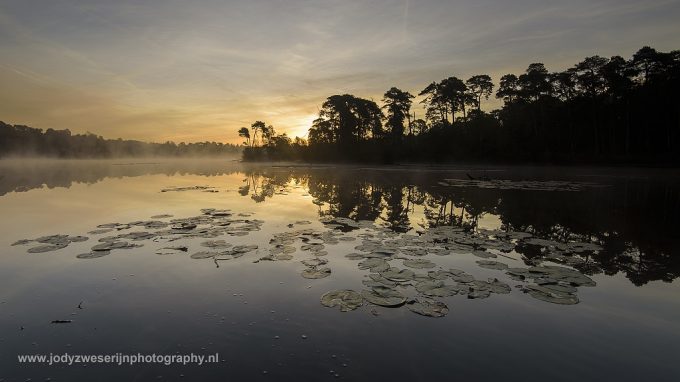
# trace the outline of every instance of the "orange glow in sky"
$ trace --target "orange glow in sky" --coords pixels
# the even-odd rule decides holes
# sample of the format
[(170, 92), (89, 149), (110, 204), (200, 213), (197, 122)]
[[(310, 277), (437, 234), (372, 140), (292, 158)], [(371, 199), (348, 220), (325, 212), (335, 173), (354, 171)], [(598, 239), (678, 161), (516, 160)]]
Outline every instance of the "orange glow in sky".
[[(561, 70), (594, 53), (607, 57), (617, 54), (627, 57), (646, 44), (664, 51), (676, 49), (680, 32), (680, 3), (676, 1), (588, 0), (542, 3), (531, 0), (501, 1), (473, 1), (397, 0), (308, 2), (303, 0), (197, 1), (126, 0), (50, 1), (4, 0), (0, 5), (0, 121), (42, 128), (69, 129), (75, 133), (91, 132), (105, 137), (159, 141), (214, 141), (241, 143), (236, 130), (260, 119), (292, 137), (305, 135), (327, 96), (347, 93), (381, 102), (382, 94), (393, 85), (416, 94), (428, 84), (453, 75), (465, 79), (480, 73), (490, 74), (496, 83), (503, 73), (521, 73), (531, 62), (544, 62), (549, 70)], [(425, 115), (416, 98), (415, 111), (420, 119)], [(484, 108), (498, 107), (498, 101), (491, 99)]]

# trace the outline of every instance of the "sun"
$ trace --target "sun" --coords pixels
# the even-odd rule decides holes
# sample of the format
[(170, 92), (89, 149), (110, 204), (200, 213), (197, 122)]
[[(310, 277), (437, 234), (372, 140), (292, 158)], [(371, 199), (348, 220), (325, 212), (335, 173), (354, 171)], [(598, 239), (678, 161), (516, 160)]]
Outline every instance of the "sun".
[(307, 138), (308, 130), (312, 125), (314, 120), (318, 118), (318, 115), (310, 114), (296, 119), (292, 121), (291, 126), (289, 130), (289, 136), (292, 138), (296, 137)]

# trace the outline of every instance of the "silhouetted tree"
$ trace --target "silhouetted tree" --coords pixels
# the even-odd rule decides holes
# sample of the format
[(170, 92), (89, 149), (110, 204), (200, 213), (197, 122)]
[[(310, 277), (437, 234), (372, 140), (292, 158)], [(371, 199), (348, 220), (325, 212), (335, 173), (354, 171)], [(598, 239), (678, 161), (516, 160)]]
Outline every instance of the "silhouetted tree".
[(482, 97), (487, 100), (493, 91), (494, 85), (489, 75), (484, 74), (482, 75), (477, 75), (473, 76), (466, 81), (466, 85), (470, 92), (473, 96), (478, 110), (481, 111), (481, 101)]
[[(404, 123), (405, 119), (410, 118), (410, 109), (414, 96), (407, 92), (401, 90), (395, 87), (391, 87), (384, 95), (382, 100), (384, 104), (383, 109), (387, 110), (385, 125), (389, 134), (393, 137), (393, 140), (400, 140), (404, 132)], [(409, 122), (409, 135), (412, 134), (410, 120)]]
[(512, 103), (518, 99), (520, 92), (519, 81), (516, 75), (512, 74), (507, 74), (501, 77), (500, 82), (499, 88), (495, 96), (504, 100), (506, 104)]
[(241, 127), (238, 131), (239, 138), (240, 137), (242, 137), (246, 139), (246, 143), (245, 141), (243, 145), (250, 146), (250, 134), (249, 130), (245, 127)]
[(251, 146), (256, 146), (257, 144), (257, 138), (258, 132), (262, 135), (263, 132), (267, 127), (265, 123), (261, 121), (257, 121), (252, 124), (251, 125), (251, 129), (253, 132), (252, 137)]
[(593, 57), (588, 57), (574, 67), (577, 87), (583, 95), (594, 98), (603, 93), (606, 88), (606, 81), (603, 75), (603, 69), (608, 62), (608, 60), (599, 56), (591, 56)]
[(526, 101), (537, 101), (542, 96), (546, 96), (551, 94), (552, 88), (547, 69), (545, 67), (543, 63), (531, 63), (525, 73), (518, 77), (519, 95), (522, 98)]
[[(383, 133), (381, 120), (384, 116), (375, 102), (353, 96), (348, 94), (331, 96), (323, 104), (319, 114), (320, 121), (314, 123), (318, 126), (331, 132), (329, 141), (346, 147), (351, 143), (360, 141), (370, 136), (377, 137), (381, 137)], [(321, 125), (325, 121), (329, 123), (326, 125)], [(325, 134), (314, 134), (316, 136)]]

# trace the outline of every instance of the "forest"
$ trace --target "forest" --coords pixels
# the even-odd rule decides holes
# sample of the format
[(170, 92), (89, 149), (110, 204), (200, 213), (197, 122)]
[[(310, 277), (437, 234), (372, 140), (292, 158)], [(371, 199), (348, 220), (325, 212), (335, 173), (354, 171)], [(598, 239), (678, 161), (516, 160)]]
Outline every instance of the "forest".
[(238, 155), (242, 149), (239, 145), (226, 144), (217, 142), (181, 143), (177, 144), (173, 142), (157, 143), (150, 143), (132, 140), (108, 139), (90, 133), (73, 135), (69, 130), (39, 129), (21, 125), (10, 125), (0, 121), (0, 158), (18, 156), (23, 157), (30, 156), (60, 158), (101, 158), (157, 156), (170, 157)]
[[(374, 101), (349, 94), (332, 95), (325, 100), (305, 139), (275, 133), (274, 127), (260, 120), (237, 131), (244, 141), (243, 159), (247, 161), (281, 160), (374, 162), (379, 163), (468, 161), (475, 162), (593, 163), (679, 164), (680, 157), (680, 51), (662, 52), (647, 46), (637, 51), (631, 58), (591, 56), (561, 72), (551, 72), (541, 63), (531, 63), (524, 73), (503, 75), (497, 84), (486, 74), (475, 75), (466, 80), (453, 76), (429, 84), (417, 93), (426, 111), (424, 118), (416, 118), (412, 111), (415, 94), (393, 87), (386, 91), (380, 105)], [(481, 107), (493, 96), (502, 101), (502, 108), (486, 112)]]

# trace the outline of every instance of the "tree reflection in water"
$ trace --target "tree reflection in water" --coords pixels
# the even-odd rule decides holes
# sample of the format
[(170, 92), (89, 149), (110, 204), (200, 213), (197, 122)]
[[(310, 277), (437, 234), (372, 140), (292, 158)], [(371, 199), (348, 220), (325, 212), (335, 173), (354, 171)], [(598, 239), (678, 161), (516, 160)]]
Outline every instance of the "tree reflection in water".
[[(679, 246), (674, 238), (680, 227), (680, 196), (678, 184), (674, 181), (624, 178), (605, 180), (606, 187), (586, 187), (577, 191), (545, 191), (446, 186), (441, 181), (444, 176), (437, 172), (421, 173), (414, 171), (402, 171), (292, 168), (255, 168), (248, 171), (241, 194), (262, 202), (276, 194), (275, 190), (299, 186), (307, 190), (319, 207), (319, 216), (345, 217), (356, 221), (368, 220), (399, 233), (445, 225), (461, 227), (466, 230), (480, 230), (480, 220), (494, 216), (499, 222), (497, 229), (505, 231), (526, 231), (537, 237), (563, 242), (591, 242), (603, 247), (602, 251), (575, 253), (571, 255), (579, 260), (570, 264), (586, 275), (600, 274), (613, 275), (621, 271), (634, 284), (638, 286), (656, 280), (670, 282), (680, 275)], [(537, 264), (545, 260), (548, 251), (543, 247), (523, 243), (515, 248), (527, 265)]]

